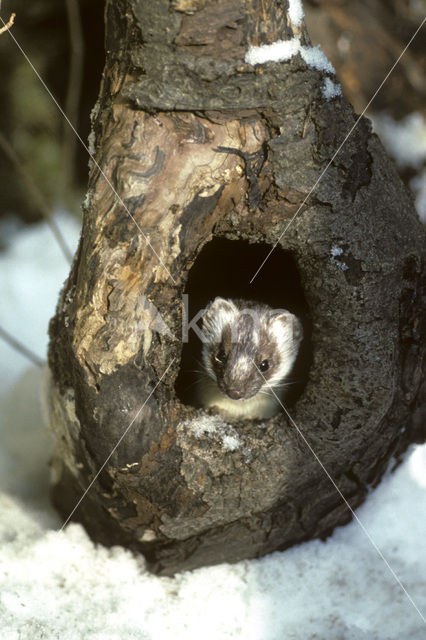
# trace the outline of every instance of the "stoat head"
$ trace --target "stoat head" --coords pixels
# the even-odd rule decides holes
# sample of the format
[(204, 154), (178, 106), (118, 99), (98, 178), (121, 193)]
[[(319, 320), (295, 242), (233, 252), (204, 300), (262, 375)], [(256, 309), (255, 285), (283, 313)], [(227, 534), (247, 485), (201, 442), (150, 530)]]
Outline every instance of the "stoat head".
[(275, 310), (263, 304), (249, 303), (244, 308), (244, 301), (238, 301), (238, 305), (233, 301), (218, 297), (207, 308), (203, 318), (203, 361), (207, 374), (215, 381), (222, 392), (233, 399), (247, 399), (280, 384), (289, 373), (296, 357), (303, 334), (301, 324), (297, 317), (285, 310)]

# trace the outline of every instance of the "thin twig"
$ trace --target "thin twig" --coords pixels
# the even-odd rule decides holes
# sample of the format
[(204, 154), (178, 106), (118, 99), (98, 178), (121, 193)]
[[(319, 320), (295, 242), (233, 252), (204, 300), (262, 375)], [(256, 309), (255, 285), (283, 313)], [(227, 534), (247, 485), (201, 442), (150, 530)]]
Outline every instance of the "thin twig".
[(7, 332), (0, 326), (0, 337), (7, 343), (15, 350), (23, 355), (33, 363), (39, 367), (43, 367), (44, 361), (38, 356), (18, 341), (10, 334)]
[(35, 205), (42, 216), (47, 222), (61, 249), (68, 262), (72, 263), (72, 253), (67, 245), (61, 232), (51, 214), (51, 211), (38, 187), (24, 167), (16, 152), (0, 130), (0, 147), (11, 162), (19, 175), (27, 190), (32, 201)]
[[(77, 0), (66, 0), (70, 47), (70, 57), (68, 83), (65, 107), (65, 112), (72, 123), (77, 127), (82, 86), (84, 44), (79, 6)], [(71, 187), (73, 183), (74, 169), (77, 146), (77, 140), (72, 130), (64, 122), (63, 139), (63, 172), (62, 187), (65, 189)]]
[(4, 26), (0, 28), (0, 35), (11, 28), (14, 23), (14, 22), (16, 15), (15, 13), (12, 13), (9, 20)]

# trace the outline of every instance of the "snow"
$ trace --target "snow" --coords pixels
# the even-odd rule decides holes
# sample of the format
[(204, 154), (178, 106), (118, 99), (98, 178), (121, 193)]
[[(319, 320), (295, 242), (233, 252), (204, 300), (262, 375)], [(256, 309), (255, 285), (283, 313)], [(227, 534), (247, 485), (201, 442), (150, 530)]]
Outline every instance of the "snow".
[(414, 193), (416, 209), (421, 220), (426, 224), (426, 170), (424, 166), (426, 159), (426, 121), (422, 114), (414, 111), (399, 121), (394, 120), (388, 113), (377, 113), (371, 116), (374, 129), (381, 139), (382, 143), (401, 169), (410, 168), (417, 170), (417, 174), (410, 182), (410, 186)]
[(288, 15), (294, 27), (300, 27), (302, 23), (304, 16), (304, 12), (301, 0), (289, 0), (288, 7)]
[(343, 271), (345, 271), (349, 269), (349, 268), (346, 263), (341, 260), (338, 259), (338, 256), (341, 256), (343, 252), (343, 249), (334, 245), (331, 247), (330, 254), (331, 254), (330, 261), (333, 264), (337, 266)]
[[(307, 61), (314, 59), (317, 65), (320, 58), (322, 66), (326, 61), (326, 65), (334, 71), (331, 65), (326, 59), (323, 53), (316, 48), (307, 47), (303, 47), (300, 42), (300, 35), (288, 40), (280, 40), (269, 45), (255, 46), (249, 47), (244, 60), (249, 64), (253, 65), (260, 64), (270, 61), (282, 62), (288, 60), (292, 57), (300, 53), (309, 66), (316, 66)], [(288, 15), (291, 22), (294, 27), (299, 28), (302, 24), (304, 17), (304, 12), (301, 0), (289, 0), (288, 7)]]
[(426, 488), (426, 447), (416, 447), (413, 452), (409, 460), (409, 465), (410, 473), (419, 486)]
[(408, 167), (418, 168), (426, 159), (426, 122), (422, 114), (415, 112), (408, 115), (399, 121), (394, 120), (388, 113), (376, 113), (372, 118), (374, 129), (396, 161), (399, 167), (403, 168)]
[(261, 64), (270, 61), (280, 62), (288, 60), (299, 53), (300, 49), (300, 38), (297, 37), (289, 40), (279, 40), (269, 45), (255, 46), (250, 46), (246, 54), (245, 59), (247, 63), (252, 65)]
[[(2, 302), (0, 306), (0, 326), (39, 356), (44, 358), (47, 340), (47, 328), (49, 319), (53, 316), (57, 301), (58, 291), (69, 272), (69, 266), (53, 238), (51, 231), (46, 224), (21, 229), (17, 223), (10, 219), (0, 224), (0, 235), (6, 250), (0, 253), (0, 291)], [(13, 380), (27, 368), (28, 360), (13, 351), (0, 339), (0, 395), (10, 387)], [(68, 244), (76, 245), (79, 229), (76, 221), (63, 213), (57, 213), (56, 220)]]
[(340, 84), (334, 82), (328, 77), (324, 78), (324, 83), (321, 89), (323, 96), (328, 100), (338, 97), (342, 95), (342, 90)]
[[(71, 523), (61, 531), (61, 522), (48, 501), (50, 439), (43, 423), (37, 397), (41, 371), (26, 362), (6, 345), (0, 344), (2, 373), (0, 377), (0, 624), (2, 640), (123, 640), (241, 640), (385, 640), (423, 640), (426, 624), (356, 522), (336, 530), (326, 542), (315, 540), (260, 559), (183, 572), (170, 579), (149, 575), (143, 559), (120, 547), (109, 549), (93, 544), (81, 526)], [(419, 609), (426, 612), (426, 539), (424, 534), (426, 479), (426, 447), (414, 447), (401, 466), (387, 476), (356, 513)], [(7, 252), (0, 254), (0, 291), (3, 301), (1, 322), (40, 356), (45, 355), (47, 318), (52, 314), (59, 290), (68, 268), (45, 225), (15, 231)], [(206, 435), (222, 427), (220, 417), (205, 422)], [(78, 237), (74, 222), (61, 216), (58, 223), (72, 230), (74, 245)]]
[(216, 434), (220, 438), (223, 448), (230, 451), (233, 451), (240, 447), (241, 443), (238, 433), (232, 426), (222, 420), (221, 416), (205, 414), (185, 423), (184, 424), (184, 428), (189, 429), (195, 436), (199, 438), (206, 434), (211, 436)]
[[(310, 47), (302, 45), (300, 35), (298, 35), (288, 40), (279, 40), (271, 44), (267, 44), (259, 46), (250, 46), (247, 51), (245, 57), (245, 62), (253, 66), (270, 62), (284, 62), (299, 54), (307, 65), (324, 73), (335, 74), (335, 69), (321, 50), (320, 46)], [(303, 22), (304, 12), (301, 0), (289, 0), (288, 7), (288, 15), (293, 26), (299, 28)], [(331, 78), (326, 78), (322, 90), (323, 95), (327, 100), (341, 95), (341, 89), (339, 85), (332, 82)]]
[(335, 70), (332, 64), (328, 60), (325, 55), (321, 50), (319, 44), (315, 47), (310, 47), (300, 46), (300, 53), (307, 65), (318, 70), (334, 74)]
[(256, 46), (250, 46), (246, 54), (245, 59), (247, 63), (252, 65), (263, 64), (270, 61), (277, 62), (287, 61), (299, 53), (308, 66), (324, 72), (334, 74), (335, 72), (334, 68), (321, 50), (319, 45), (315, 47), (307, 47), (302, 45), (300, 39), (300, 35), (288, 40), (280, 40), (268, 45)]

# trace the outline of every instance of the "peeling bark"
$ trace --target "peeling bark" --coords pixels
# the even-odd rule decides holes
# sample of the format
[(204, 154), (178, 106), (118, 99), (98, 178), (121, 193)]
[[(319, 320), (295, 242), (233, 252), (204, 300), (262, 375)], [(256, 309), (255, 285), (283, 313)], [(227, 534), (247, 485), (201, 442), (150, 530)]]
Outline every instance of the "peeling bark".
[[(145, 555), (152, 570), (164, 574), (208, 564), (258, 556), (316, 536), (325, 536), (350, 519), (350, 512), (284, 412), (261, 425), (248, 421), (222, 428), (238, 435), (240, 447), (227, 450), (220, 432), (196, 435), (193, 429), (207, 414), (179, 400), (174, 387), (181, 359), (182, 298), (191, 269), (204, 246), (217, 237), (280, 246), (295, 259), (310, 317), (312, 360), (301, 395), (290, 410), (294, 420), (351, 505), (356, 508), (390, 465), (420, 433), (422, 364), (421, 320), (424, 309), (425, 237), (409, 197), (366, 119), (362, 119), (287, 232), (282, 233), (354, 123), (356, 114), (343, 98), (328, 101), (322, 96), (323, 73), (307, 66), (299, 55), (286, 62), (252, 67), (244, 62), (246, 47), (300, 35), (303, 44), (310, 44), (306, 30), (293, 28), (286, 14), (287, 2), (227, 0), (214, 4), (201, 0), (158, 1), (122, 0), (107, 3), (107, 59), (93, 127), (98, 166), (91, 167), (80, 246), (50, 327), (51, 421), (56, 438), (54, 502), (66, 517), (112, 451), (111, 457), (74, 515), (99, 542), (125, 545)], [(285, 297), (286, 273), (276, 273), (276, 290)], [(156, 309), (170, 331), (158, 331)], [(247, 263), (247, 281), (260, 265)]]

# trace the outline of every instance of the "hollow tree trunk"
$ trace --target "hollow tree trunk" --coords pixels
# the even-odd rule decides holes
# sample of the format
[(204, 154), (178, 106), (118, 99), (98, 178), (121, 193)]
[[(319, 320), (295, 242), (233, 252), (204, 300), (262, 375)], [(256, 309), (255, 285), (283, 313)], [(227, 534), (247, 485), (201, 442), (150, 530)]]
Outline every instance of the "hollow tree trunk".
[[(283, 232), (356, 120), (346, 100), (325, 90), (333, 72), (317, 69), (308, 54), (309, 41), (304, 27), (290, 21), (286, 2), (228, 0), (212, 3), (201, 0), (118, 0), (107, 2), (107, 58), (99, 100), (92, 117), (98, 167), (92, 165), (80, 246), (50, 327), (50, 400), (52, 430), (56, 436), (54, 502), (67, 517), (100, 468), (100, 474), (74, 514), (96, 540), (109, 544), (123, 544), (143, 553), (154, 571), (167, 574), (180, 569), (256, 556), (317, 536), (323, 536), (350, 519), (349, 510), (285, 412), (264, 422), (226, 423), (181, 400), (174, 389), (182, 355), (182, 297), (202, 249), (223, 238), (236, 246), (279, 245), (294, 262), (309, 312), (304, 322), (312, 354), (305, 385), (290, 410), (297, 425), (352, 507), (358, 506), (389, 465), (419, 435), (422, 347), (420, 339), (425, 240), (411, 201), (366, 119), (361, 120), (289, 228)], [(247, 47), (289, 39), (300, 51), (284, 62), (253, 65), (244, 61)], [(284, 300), (289, 276), (280, 269), (272, 277), (276, 295)], [(260, 264), (247, 261), (245, 286)], [(204, 265), (206, 301), (218, 292), (209, 290), (208, 266)]]

